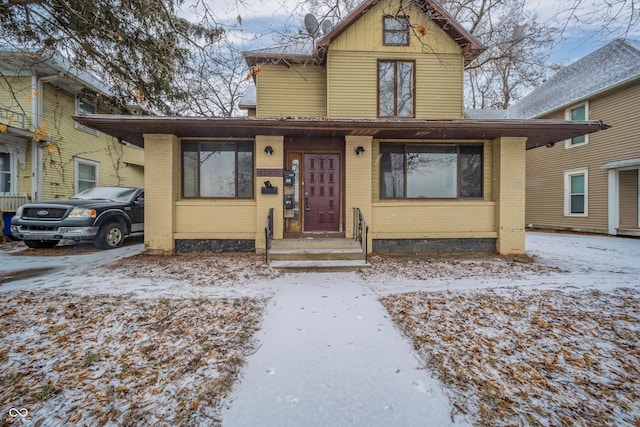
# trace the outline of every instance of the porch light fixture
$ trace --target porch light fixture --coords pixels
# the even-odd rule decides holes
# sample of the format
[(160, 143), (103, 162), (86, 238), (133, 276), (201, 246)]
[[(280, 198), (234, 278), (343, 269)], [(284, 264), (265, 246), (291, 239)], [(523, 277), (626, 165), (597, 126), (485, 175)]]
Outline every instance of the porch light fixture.
[(355, 154), (358, 156), (360, 156), (365, 150), (363, 146), (358, 146), (355, 150)]
[(264, 151), (266, 154), (271, 156), (272, 155), (274, 150), (273, 149), (271, 146), (266, 146), (264, 150)]

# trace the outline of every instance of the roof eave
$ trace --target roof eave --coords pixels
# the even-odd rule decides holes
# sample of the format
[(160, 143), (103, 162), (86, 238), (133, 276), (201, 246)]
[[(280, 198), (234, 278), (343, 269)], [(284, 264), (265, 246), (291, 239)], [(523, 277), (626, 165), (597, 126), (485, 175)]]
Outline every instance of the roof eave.
[(74, 119), (80, 123), (138, 146), (144, 147), (144, 134), (171, 134), (181, 137), (219, 137), (252, 138), (256, 135), (279, 135), (287, 137), (316, 138), (332, 138), (350, 135), (372, 136), (377, 139), (410, 140), (490, 140), (501, 137), (527, 137), (527, 150), (573, 137), (598, 131), (610, 127), (599, 121), (576, 122), (549, 120), (425, 120), (348, 119), (334, 120), (324, 118), (255, 118), (251, 117), (233, 118), (163, 117), (148, 117), (101, 115), (75, 116)]

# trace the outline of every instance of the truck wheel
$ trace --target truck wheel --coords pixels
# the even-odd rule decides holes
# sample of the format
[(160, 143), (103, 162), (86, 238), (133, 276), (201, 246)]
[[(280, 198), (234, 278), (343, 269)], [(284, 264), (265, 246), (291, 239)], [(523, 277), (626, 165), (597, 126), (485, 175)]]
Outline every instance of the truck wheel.
[(123, 225), (118, 222), (112, 222), (106, 224), (99, 229), (96, 239), (94, 243), (97, 248), (104, 249), (111, 249), (119, 247), (123, 244), (125, 234)]
[(51, 248), (55, 246), (59, 243), (59, 240), (24, 240), (25, 245), (29, 247), (30, 248), (40, 249), (41, 248)]

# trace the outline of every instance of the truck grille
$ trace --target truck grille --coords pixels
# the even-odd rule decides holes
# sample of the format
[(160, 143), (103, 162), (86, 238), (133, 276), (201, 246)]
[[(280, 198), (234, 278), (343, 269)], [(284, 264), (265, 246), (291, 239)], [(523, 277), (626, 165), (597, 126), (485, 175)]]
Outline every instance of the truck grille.
[(23, 217), (27, 218), (48, 220), (49, 219), (60, 219), (64, 216), (68, 209), (62, 208), (50, 208), (42, 207), (40, 208), (34, 207), (32, 208), (27, 208), (23, 214)]

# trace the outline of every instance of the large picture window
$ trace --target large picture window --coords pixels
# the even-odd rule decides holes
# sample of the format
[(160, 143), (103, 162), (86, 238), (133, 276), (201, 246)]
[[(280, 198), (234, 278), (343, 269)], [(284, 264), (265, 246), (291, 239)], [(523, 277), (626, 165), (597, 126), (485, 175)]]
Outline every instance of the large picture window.
[(381, 144), (380, 180), (381, 184), (380, 194), (382, 198), (479, 198), (483, 196), (483, 145), (440, 145), (422, 144), (406, 145), (390, 143)]
[(415, 63), (411, 61), (378, 61), (378, 117), (401, 117), (410, 118), (414, 117), (414, 113)]
[(182, 160), (183, 180), (182, 193), (184, 198), (254, 198), (253, 181), (254, 146), (253, 141), (183, 141), (182, 146)]

